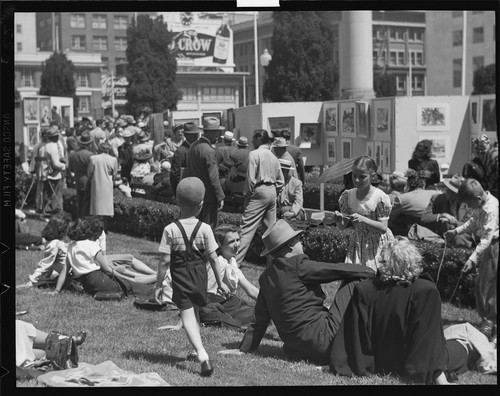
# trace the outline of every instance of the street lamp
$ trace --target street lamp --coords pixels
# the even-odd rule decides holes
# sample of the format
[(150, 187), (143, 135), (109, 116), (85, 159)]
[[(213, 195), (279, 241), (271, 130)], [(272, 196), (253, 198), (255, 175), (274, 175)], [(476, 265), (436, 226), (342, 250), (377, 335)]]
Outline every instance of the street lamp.
[(260, 63), (263, 67), (265, 71), (265, 81), (267, 80), (268, 74), (268, 66), (271, 60), (272, 60), (272, 56), (269, 53), (267, 49), (266, 48), (262, 54), (261, 53), (260, 59)]

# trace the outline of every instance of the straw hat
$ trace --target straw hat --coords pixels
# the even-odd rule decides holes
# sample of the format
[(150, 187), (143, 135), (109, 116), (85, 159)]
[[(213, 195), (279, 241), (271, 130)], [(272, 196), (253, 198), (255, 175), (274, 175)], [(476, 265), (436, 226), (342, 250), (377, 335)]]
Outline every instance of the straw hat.
[(150, 140), (150, 136), (146, 131), (142, 130), (138, 130), (137, 133), (137, 141), (141, 143)]
[(225, 131), (223, 137), (224, 140), (228, 142), (233, 142), (235, 141), (233, 133), (229, 131)]
[(274, 140), (273, 147), (276, 148), (285, 148), (289, 146), (289, 145), (283, 137), (276, 137)]
[(291, 169), (292, 163), (290, 160), (283, 159), (279, 159), (280, 164), (281, 168), (287, 170)]
[(248, 138), (243, 136), (239, 138), (237, 142), (237, 146), (242, 147), (248, 147), (249, 143), (248, 142)]
[(129, 126), (123, 130), (123, 131), (121, 136), (125, 138), (126, 137), (131, 137), (135, 135), (136, 131), (135, 127)]
[(462, 183), (464, 179), (458, 175), (455, 175), (449, 179), (445, 179), (443, 180), (443, 184), (450, 190), (455, 193), (458, 193), (459, 188)]
[(264, 256), (273, 252), (290, 240), (304, 232), (303, 230), (295, 231), (284, 219), (279, 219), (270, 227), (266, 231), (262, 236), (262, 238), (265, 248), (261, 253), (260, 256)]

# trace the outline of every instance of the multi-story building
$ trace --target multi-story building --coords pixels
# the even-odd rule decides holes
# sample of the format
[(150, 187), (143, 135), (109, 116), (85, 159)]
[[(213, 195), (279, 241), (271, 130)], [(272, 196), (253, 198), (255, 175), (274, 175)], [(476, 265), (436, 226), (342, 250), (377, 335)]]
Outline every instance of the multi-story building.
[[(470, 95), (473, 91), (473, 76), (478, 67), (495, 64), (496, 54), (496, 38), (495, 11), (453, 11), (426, 11), (427, 36), (426, 41), (427, 65), (428, 74), (427, 81), (427, 95)], [(462, 75), (464, 52), (465, 54), (465, 66), (464, 70), (465, 84), (462, 87)]]
[(36, 13), (15, 13), (14, 16), (15, 32), (14, 49), (15, 53), (21, 52), (34, 53), (36, 52), (36, 40), (33, 40), (33, 37), (36, 37)]

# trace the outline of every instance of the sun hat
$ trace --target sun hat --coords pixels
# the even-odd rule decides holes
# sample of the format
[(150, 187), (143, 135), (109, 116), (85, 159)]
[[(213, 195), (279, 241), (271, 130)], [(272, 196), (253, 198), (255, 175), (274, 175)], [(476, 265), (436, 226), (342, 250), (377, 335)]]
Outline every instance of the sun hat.
[(237, 146), (242, 147), (248, 147), (249, 143), (248, 142), (248, 138), (244, 136), (243, 136), (239, 138), (237, 142)]
[(153, 156), (152, 150), (149, 148), (146, 148), (142, 149), (134, 155), (134, 159), (140, 161), (146, 161), (152, 158)]
[(188, 122), (183, 125), (183, 133), (186, 134), (195, 133), (199, 133), (200, 131), (200, 129), (196, 123), (192, 122)]
[(144, 128), (146, 124), (144, 122), (140, 121), (141, 122), (138, 122), (137, 126), (140, 128)]
[(199, 204), (204, 198), (205, 192), (205, 188), (203, 182), (199, 178), (195, 177), (189, 177), (181, 179), (179, 183), (176, 190), (177, 201), (181, 204), (189, 206), (194, 206)]
[(273, 147), (278, 148), (285, 148), (289, 145), (283, 137), (276, 137), (274, 140)]
[(261, 257), (273, 252), (290, 240), (304, 232), (303, 230), (295, 231), (284, 219), (279, 219), (270, 227), (266, 230), (262, 236), (262, 238), (265, 248), (260, 255)]
[(134, 118), (132, 115), (124, 115), (123, 117), (125, 121), (129, 124), (135, 125), (136, 123), (135, 119)]
[(225, 129), (225, 127), (221, 126), (220, 125), (220, 121), (218, 118), (214, 117), (207, 117), (203, 119), (203, 127), (202, 127), (204, 131), (219, 131), (219, 132)]
[(443, 179), (443, 184), (450, 190), (455, 193), (458, 193), (459, 188), (463, 181), (463, 178), (458, 175), (455, 175), (448, 179), (448, 178)]
[(47, 129), (46, 137), (53, 137), (59, 135), (59, 128), (55, 125), (51, 126)]
[(224, 140), (229, 142), (233, 142), (235, 141), (233, 133), (229, 131), (225, 131), (223, 137)]
[(123, 130), (123, 131), (121, 136), (125, 138), (126, 137), (131, 137), (135, 135), (136, 134), (136, 130), (135, 127), (129, 126)]
[(124, 119), (120, 118), (116, 120), (115, 125), (117, 127), (125, 127), (127, 126), (127, 122)]
[(287, 170), (291, 169), (292, 162), (289, 160), (283, 159), (279, 159), (280, 165), (282, 169), (286, 169)]
[(85, 130), (87, 131), (82, 132), (77, 138), (78, 143), (81, 145), (87, 145), (93, 142), (93, 140), (90, 135), (89, 131)]
[(138, 130), (136, 134), (137, 134), (137, 141), (140, 142), (145, 142), (149, 140), (150, 140), (150, 136), (146, 131), (142, 130)]

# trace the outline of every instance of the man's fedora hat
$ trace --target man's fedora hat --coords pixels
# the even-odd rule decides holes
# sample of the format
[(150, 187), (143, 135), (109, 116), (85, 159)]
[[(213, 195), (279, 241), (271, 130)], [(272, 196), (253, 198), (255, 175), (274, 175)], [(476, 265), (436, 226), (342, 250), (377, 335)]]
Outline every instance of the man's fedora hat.
[(81, 145), (87, 145), (93, 142), (93, 140), (90, 135), (89, 131), (83, 131), (77, 139), (78, 143)]
[(190, 134), (195, 133), (199, 133), (200, 131), (200, 129), (196, 123), (192, 122), (188, 122), (183, 125), (183, 133), (186, 134), (186, 133)]
[(225, 127), (221, 126), (220, 125), (220, 121), (218, 118), (214, 117), (207, 117), (203, 119), (203, 130), (206, 131), (219, 131), (219, 132), (225, 129)]
[(459, 175), (455, 175), (450, 178), (451, 179), (446, 178), (443, 180), (443, 184), (450, 190), (455, 193), (458, 193), (459, 188), (463, 181), (463, 177), (462, 179)]
[(248, 142), (248, 138), (244, 136), (243, 136), (239, 138), (237, 142), (237, 146), (242, 147), (248, 147), (249, 143)]
[(303, 230), (295, 231), (284, 219), (279, 219), (270, 227), (266, 231), (262, 236), (262, 238), (265, 248), (260, 255), (261, 257), (273, 252), (298, 235), (304, 232)]
[(285, 148), (289, 146), (289, 145), (283, 137), (276, 137), (274, 140), (273, 146), (276, 148)]

